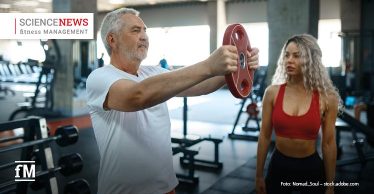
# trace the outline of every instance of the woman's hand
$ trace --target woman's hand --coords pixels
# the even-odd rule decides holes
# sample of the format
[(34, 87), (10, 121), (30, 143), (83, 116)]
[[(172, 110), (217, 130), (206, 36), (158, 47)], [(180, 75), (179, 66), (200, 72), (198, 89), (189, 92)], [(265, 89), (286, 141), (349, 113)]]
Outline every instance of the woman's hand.
[(266, 188), (265, 181), (263, 177), (256, 177), (255, 183), (256, 187), (256, 194), (266, 194)]
[(326, 188), (325, 194), (334, 194), (334, 187), (329, 186), (329, 187)]

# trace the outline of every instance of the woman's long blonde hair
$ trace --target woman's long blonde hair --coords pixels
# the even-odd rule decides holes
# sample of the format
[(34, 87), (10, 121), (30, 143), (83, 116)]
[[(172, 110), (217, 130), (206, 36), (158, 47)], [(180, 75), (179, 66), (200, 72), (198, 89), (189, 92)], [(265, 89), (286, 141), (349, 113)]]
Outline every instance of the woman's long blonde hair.
[(272, 79), (272, 84), (282, 84), (288, 81), (290, 79), (286, 73), (286, 62), (285, 57), (286, 47), (292, 42), (296, 44), (300, 52), (300, 56), (302, 61), (301, 69), (303, 74), (303, 80), (304, 86), (309, 93), (315, 90), (318, 90), (320, 97), (320, 102), (322, 102), (328, 107), (329, 103), (327, 99), (327, 95), (335, 95), (339, 100), (339, 109), (343, 108), (339, 93), (337, 89), (333, 84), (328, 74), (326, 69), (322, 63), (322, 53), (316, 39), (312, 36), (308, 34), (302, 34), (300, 35), (296, 35), (287, 40), (282, 49), (277, 63), (277, 67), (274, 75)]

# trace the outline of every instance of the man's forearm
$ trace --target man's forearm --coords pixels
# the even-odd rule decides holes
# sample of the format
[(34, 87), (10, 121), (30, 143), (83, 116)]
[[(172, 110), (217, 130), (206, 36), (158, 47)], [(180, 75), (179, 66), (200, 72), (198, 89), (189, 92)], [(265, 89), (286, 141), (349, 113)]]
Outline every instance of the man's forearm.
[(201, 82), (212, 77), (212, 75), (205, 67), (204, 61), (200, 63), (170, 72), (151, 77), (140, 82), (135, 86), (141, 93), (140, 97), (144, 108), (150, 107), (165, 101), (175, 96), (185, 90), (191, 87), (196, 85)]
[(217, 90), (226, 84), (225, 77), (223, 76), (215, 76), (200, 83), (192, 87), (185, 90), (176, 96), (179, 96), (177, 97), (195, 96), (204, 95), (208, 94)]

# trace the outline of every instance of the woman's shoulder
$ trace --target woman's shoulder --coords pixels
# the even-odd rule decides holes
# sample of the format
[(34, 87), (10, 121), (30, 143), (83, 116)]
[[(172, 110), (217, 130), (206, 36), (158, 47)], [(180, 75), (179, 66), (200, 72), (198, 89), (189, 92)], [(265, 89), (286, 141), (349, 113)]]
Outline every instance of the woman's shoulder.
[(328, 104), (332, 104), (330, 106), (336, 107), (334, 106), (338, 107), (340, 101), (340, 97), (338, 93), (334, 92), (328, 92), (326, 97), (328, 102), (330, 103)]
[(322, 99), (324, 110), (335, 110), (335, 111), (339, 109), (340, 105), (340, 99), (339, 94), (338, 94), (334, 92), (327, 92), (326, 95), (322, 95), (320, 96)]
[(274, 84), (267, 86), (267, 87), (265, 91), (266, 93), (271, 94), (277, 94), (280, 88), (283, 84)]
[(275, 97), (276, 97), (278, 93), (280, 88), (283, 84), (274, 84), (267, 86), (267, 87), (265, 91), (265, 96), (270, 99), (275, 99)]
[(338, 93), (334, 91), (329, 91), (331, 92), (327, 92), (326, 95), (321, 95), (321, 97), (325, 99), (328, 102), (336, 103), (337, 105), (338, 101), (339, 103), (340, 97)]

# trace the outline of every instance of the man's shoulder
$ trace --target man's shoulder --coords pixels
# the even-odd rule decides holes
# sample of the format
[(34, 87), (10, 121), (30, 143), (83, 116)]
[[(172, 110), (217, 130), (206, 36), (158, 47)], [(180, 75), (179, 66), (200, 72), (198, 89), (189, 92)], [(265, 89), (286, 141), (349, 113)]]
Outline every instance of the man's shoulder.
[(110, 65), (105, 65), (101, 67), (99, 67), (93, 70), (90, 74), (90, 75), (93, 74), (103, 71), (108, 71), (110, 68), (111, 70)]
[(108, 65), (98, 68), (91, 72), (87, 78), (86, 83), (88, 85), (91, 83), (95, 83), (96, 85), (99, 81), (102, 82), (106, 80), (110, 80), (115, 78), (118, 77), (116, 72), (115, 68), (111, 67)]
[(109, 76), (106, 74), (111, 74), (111, 75), (116, 71), (115, 68), (114, 68), (110, 65), (106, 65), (102, 67), (100, 67), (92, 71), (89, 75), (87, 79), (99, 77), (103, 77), (104, 78)]
[(144, 72), (146, 74), (150, 75), (154, 75), (167, 72), (169, 71), (165, 69), (160, 67), (161, 66), (140, 66), (140, 71)]
[(154, 70), (152, 71), (163, 69), (161, 67), (157, 66), (142, 65), (138, 68), (140, 68), (140, 70), (147, 71), (151, 71)]

